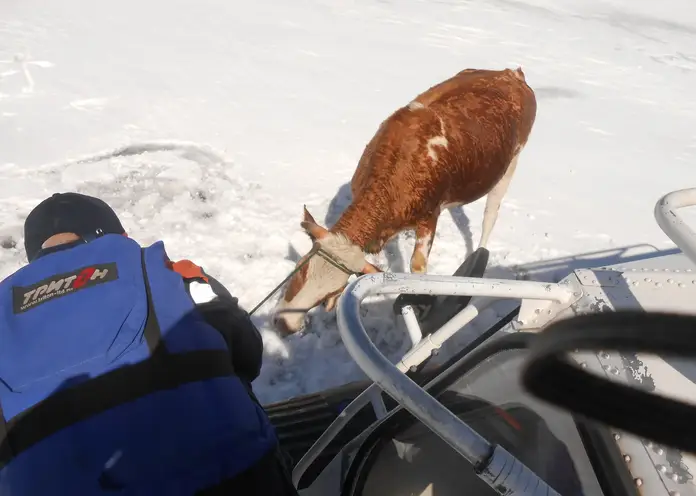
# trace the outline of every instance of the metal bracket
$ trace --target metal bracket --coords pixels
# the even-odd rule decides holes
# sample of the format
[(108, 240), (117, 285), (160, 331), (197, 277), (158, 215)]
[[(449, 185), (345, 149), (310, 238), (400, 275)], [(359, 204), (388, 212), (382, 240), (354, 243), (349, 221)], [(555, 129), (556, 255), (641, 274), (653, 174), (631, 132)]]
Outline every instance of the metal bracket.
[(621, 272), (613, 270), (601, 270), (581, 269), (577, 269), (573, 272), (583, 286), (606, 287), (614, 287), (619, 284), (622, 276)]
[(553, 320), (560, 314), (570, 308), (576, 302), (581, 299), (584, 293), (582, 286), (578, 280), (573, 278), (569, 278), (558, 284), (567, 287), (572, 291), (572, 297), (567, 301), (563, 302), (526, 299), (522, 300), (517, 320), (512, 323), (512, 328), (517, 331), (522, 330), (528, 331), (540, 329)]

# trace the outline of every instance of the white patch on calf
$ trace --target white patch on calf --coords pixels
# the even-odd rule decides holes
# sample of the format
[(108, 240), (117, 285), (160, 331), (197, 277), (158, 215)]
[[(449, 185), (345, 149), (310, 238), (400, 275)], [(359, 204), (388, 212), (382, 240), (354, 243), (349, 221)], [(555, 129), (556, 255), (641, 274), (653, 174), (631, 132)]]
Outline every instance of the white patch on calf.
[(445, 135), (445, 129), (444, 122), (442, 118), (438, 117), (440, 122), (441, 134), (437, 136), (430, 138), (427, 143), (428, 155), (433, 161), (437, 163), (438, 157), (437, 153), (434, 148), (436, 146), (441, 146), (447, 149), (448, 147), (448, 141)]
[(412, 111), (418, 110), (420, 109), (424, 109), (425, 107), (421, 102), (415, 101), (413, 101), (408, 104), (408, 109)]
[[(317, 253), (313, 255), (307, 263), (307, 270), (305, 282), (302, 288), (291, 301), (280, 300), (276, 309), (279, 318), (283, 319), (289, 329), (293, 331), (298, 330), (302, 327), (306, 311), (328, 295), (344, 287), (348, 280), (349, 274), (337, 267)], [(361, 272), (366, 262), (364, 251), (342, 234), (331, 233), (318, 241), (320, 247), (339, 263), (346, 267), (349, 271)], [(288, 313), (287, 310), (297, 310)]]
[(428, 152), (428, 156), (435, 162), (439, 159), (437, 153), (434, 148), (436, 146), (441, 146), (447, 149), (448, 145), (448, 141), (445, 136), (441, 135), (442, 136), (437, 136), (429, 139), (427, 143)]

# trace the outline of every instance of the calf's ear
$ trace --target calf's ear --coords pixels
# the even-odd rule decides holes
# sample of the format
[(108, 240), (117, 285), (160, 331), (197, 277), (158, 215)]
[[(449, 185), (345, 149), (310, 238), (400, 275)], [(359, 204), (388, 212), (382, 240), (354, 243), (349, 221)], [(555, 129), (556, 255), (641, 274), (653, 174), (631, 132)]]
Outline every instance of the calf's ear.
[(313, 242), (324, 237), (328, 234), (328, 230), (321, 226), (317, 224), (313, 217), (308, 211), (304, 205), (303, 207), (304, 213), (303, 220), (300, 224), (301, 226), (310, 237)]

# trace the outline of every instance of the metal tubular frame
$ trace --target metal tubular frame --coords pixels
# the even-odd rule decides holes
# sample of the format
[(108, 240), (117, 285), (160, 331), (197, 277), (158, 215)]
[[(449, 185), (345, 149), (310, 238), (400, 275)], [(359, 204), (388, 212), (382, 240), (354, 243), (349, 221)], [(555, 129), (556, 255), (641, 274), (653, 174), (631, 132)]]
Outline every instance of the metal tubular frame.
[[(573, 295), (572, 289), (564, 285), (539, 282), (414, 274), (378, 273), (363, 276), (351, 282), (344, 291), (337, 309), (339, 330), (344, 344), (354, 360), (375, 384), (386, 392), (478, 469), (479, 476), (497, 491), (501, 488), (500, 477), (511, 467), (515, 468), (513, 477), (505, 477), (505, 494), (530, 495), (553, 495), (558, 494), (523, 464), (503, 449), (492, 445), (403, 373), (405, 359), (425, 359), (422, 350), (427, 349), (431, 352), (460, 329), (464, 320), (471, 321), (478, 313), (478, 305), (487, 306), (498, 298), (553, 301), (561, 303), (571, 302)], [(413, 348), (398, 365), (392, 364), (371, 341), (361, 321), (360, 304), (365, 297), (377, 294), (404, 294), (473, 296), (471, 303), (433, 334)], [(530, 479), (535, 479), (532, 485)]]
[[(349, 284), (342, 295), (338, 310), (338, 322), (342, 340), (354, 360), (373, 381), (474, 465), (479, 465), (489, 458), (492, 448), (485, 440), (404, 374), (383, 355), (371, 341), (362, 323), (359, 309), (361, 301), (367, 296), (377, 294), (425, 294), (551, 300), (560, 302), (571, 301), (572, 291), (567, 286), (539, 282), (470, 278), (464, 277), (410, 274), (380, 273), (363, 276)], [(470, 304), (434, 334), (433, 339), (444, 329), (446, 339), (461, 327), (457, 322), (462, 314), (472, 313)], [(438, 340), (432, 346), (439, 346)]]
[(696, 188), (691, 188), (671, 192), (660, 198), (655, 207), (654, 212), (655, 219), (662, 230), (691, 261), (696, 264), (696, 232), (684, 222), (684, 220), (674, 211), (680, 208), (684, 208), (692, 206), (696, 206)]
[[(382, 390), (377, 384), (371, 384), (346, 407), (315, 442), (295, 466), (292, 473), (292, 480), (297, 487), (302, 476), (313, 462), (355, 415), (368, 403), (372, 402), (377, 418), (381, 418), (382, 411), (379, 405), (375, 408), (375, 392), (380, 398)], [(416, 367), (427, 358), (437, 343), (446, 340), (438, 338), (445, 325), (435, 333), (431, 335), (425, 340), (418, 341), (402, 358), (396, 366), (402, 372), (408, 371), (410, 367)], [(489, 299), (474, 299), (463, 309), (449, 321), (448, 325), (455, 320), (460, 329), (471, 321), (484, 309), (494, 301)], [(401, 315), (409, 310), (413, 311), (411, 306), (405, 306)], [(420, 334), (420, 327), (413, 314), (414, 320), (410, 325), (417, 325)], [(413, 333), (416, 329), (407, 327), (409, 334)]]

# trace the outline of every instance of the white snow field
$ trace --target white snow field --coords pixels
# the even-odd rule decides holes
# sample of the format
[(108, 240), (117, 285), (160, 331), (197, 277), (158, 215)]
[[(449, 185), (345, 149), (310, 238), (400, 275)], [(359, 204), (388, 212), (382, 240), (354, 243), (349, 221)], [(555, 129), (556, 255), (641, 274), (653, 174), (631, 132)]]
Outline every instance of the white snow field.
[[(539, 100), (536, 123), (503, 206), (490, 244), (492, 275), (516, 278), (527, 263), (529, 277), (557, 279), (582, 262), (571, 257), (595, 251), (607, 263), (618, 260), (628, 245), (634, 253), (674, 248), (652, 218), (656, 199), (672, 190), (696, 186), (696, 6), (692, 0), (396, 0), (191, 0), (102, 2), (91, 0), (4, 0), (0, 2), (0, 276), (5, 277), (24, 264), (22, 221), (31, 208), (46, 196), (59, 191), (77, 191), (100, 196), (118, 211), (131, 237), (146, 245), (162, 238), (172, 259), (191, 258), (220, 279), (248, 311), (294, 268), (295, 256), (308, 242), (299, 228), (304, 203), (318, 221), (332, 223), (350, 198), (348, 185), (361, 153), (382, 120), (420, 92), (466, 68), (522, 67)], [(343, 348), (333, 314), (317, 308), (309, 329), (281, 341), (268, 319), (277, 294), (253, 316), (265, 339), (265, 365), (254, 387), (265, 404), (365, 377)], [(451, 214), (443, 212), (431, 256), (430, 272), (450, 275), (478, 243), (484, 199)], [(395, 361), (409, 346), (401, 321), (391, 314), (391, 299), (376, 298), (365, 304), (367, 327), (377, 346)], [(116, 157), (90, 163), (69, 162), (78, 157), (153, 141), (193, 145), (173, 150)], [(384, 269), (405, 270), (414, 240), (403, 235), (391, 252), (375, 259)], [(502, 307), (481, 316), (474, 324), (480, 328), (507, 310)]]

